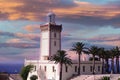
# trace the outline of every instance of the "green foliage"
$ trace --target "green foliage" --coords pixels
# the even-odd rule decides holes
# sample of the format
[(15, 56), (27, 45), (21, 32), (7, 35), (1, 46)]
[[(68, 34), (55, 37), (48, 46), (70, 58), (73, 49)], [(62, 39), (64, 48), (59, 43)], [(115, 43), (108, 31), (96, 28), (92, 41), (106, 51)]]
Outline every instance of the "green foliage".
[(103, 76), (101, 80), (110, 80), (110, 77), (107, 76)]
[(64, 50), (58, 50), (56, 54), (52, 56), (50, 60), (53, 61), (55, 61), (56, 65), (58, 63), (67, 65), (71, 65), (72, 64), (72, 60), (71, 59), (67, 57), (67, 53), (66, 55)]
[(62, 66), (63, 64), (68, 65), (72, 65), (72, 60), (66, 56), (68, 55), (64, 53), (67, 51), (62, 50), (58, 50), (57, 53), (50, 58), (51, 61), (55, 61), (56, 65), (58, 62), (60, 65), (60, 76), (59, 80), (62, 80)]
[(20, 77), (21, 76), (23, 80), (27, 80), (27, 77), (29, 73), (34, 66), (32, 65), (26, 65), (28, 66), (23, 67), (20, 73)]
[(120, 78), (117, 79), (120, 80)]
[(36, 75), (32, 75), (30, 78), (30, 80), (34, 80), (38, 79), (38, 76)]
[(81, 42), (78, 42), (74, 43), (71, 49), (72, 51), (76, 51), (76, 53), (80, 55), (81, 53), (82, 55), (81, 51), (82, 53), (85, 45), (85, 44)]
[(84, 48), (85, 44), (81, 42), (77, 42), (75, 43), (74, 43), (71, 49), (72, 51), (76, 51), (76, 52), (78, 55), (78, 63), (79, 61), (78, 66), (79, 64), (78, 69), (78, 75), (80, 75), (80, 66), (81, 58), (80, 60), (82, 52), (86, 52), (84, 51), (85, 47)]

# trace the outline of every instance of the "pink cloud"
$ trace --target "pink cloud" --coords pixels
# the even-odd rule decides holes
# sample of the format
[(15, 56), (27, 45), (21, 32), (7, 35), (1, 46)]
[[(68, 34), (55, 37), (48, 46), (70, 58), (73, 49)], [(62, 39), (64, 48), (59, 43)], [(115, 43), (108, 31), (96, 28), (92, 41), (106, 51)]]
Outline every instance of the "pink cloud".
[(20, 38), (31, 39), (32, 40), (39, 41), (40, 39), (40, 34), (29, 33), (29, 34), (17, 33), (14, 35)]
[(114, 34), (111, 34), (107, 35), (102, 35), (95, 37), (94, 37), (90, 39), (87, 40), (89, 40), (96, 44), (99, 44), (113, 46), (120, 46), (120, 38), (119, 34), (112, 35)]
[(31, 32), (38, 30), (40, 30), (40, 25), (28, 25), (23, 28), (24, 29)]

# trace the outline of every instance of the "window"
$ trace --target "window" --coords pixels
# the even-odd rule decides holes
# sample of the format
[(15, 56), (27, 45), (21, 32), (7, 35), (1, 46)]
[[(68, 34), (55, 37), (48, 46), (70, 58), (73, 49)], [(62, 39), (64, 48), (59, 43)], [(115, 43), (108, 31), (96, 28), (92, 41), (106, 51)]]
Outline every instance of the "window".
[(44, 67), (45, 73), (47, 71), (47, 67), (45, 65)]
[(36, 66), (34, 66), (35, 72), (36, 70)]
[(83, 66), (83, 72), (85, 72), (85, 66)]
[(55, 71), (55, 67), (53, 65), (52, 69), (54, 73)]
[(66, 72), (68, 72), (68, 67), (66, 65), (65, 68)]
[(40, 65), (40, 69), (41, 71), (41, 67)]
[(54, 38), (56, 38), (56, 33), (54, 33)]
[(56, 46), (56, 41), (54, 41), (54, 46)]
[(98, 66), (98, 71), (100, 71), (100, 66)]
[(92, 73), (92, 66), (90, 66), (90, 70)]
[(75, 66), (75, 72), (77, 72), (77, 66)]

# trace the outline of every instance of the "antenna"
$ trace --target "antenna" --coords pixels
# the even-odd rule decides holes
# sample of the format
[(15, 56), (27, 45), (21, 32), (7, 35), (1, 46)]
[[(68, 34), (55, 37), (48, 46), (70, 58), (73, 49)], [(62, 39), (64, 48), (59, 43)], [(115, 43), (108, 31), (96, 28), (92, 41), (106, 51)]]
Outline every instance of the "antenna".
[(50, 4), (49, 11), (50, 12), (52, 12), (52, 6), (53, 0), (49, 0), (49, 6)]
[(49, 13), (47, 15), (47, 22), (53, 24), (55, 24), (55, 15), (53, 11), (52, 12), (52, 8), (53, 0), (49, 0), (49, 5), (50, 5), (49, 9)]

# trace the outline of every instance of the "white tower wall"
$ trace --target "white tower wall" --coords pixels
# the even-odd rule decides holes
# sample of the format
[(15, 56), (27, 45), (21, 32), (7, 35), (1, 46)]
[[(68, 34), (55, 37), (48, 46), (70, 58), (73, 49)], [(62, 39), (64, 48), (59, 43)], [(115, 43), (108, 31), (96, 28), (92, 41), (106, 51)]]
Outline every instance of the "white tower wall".
[(41, 43), (40, 47), (41, 45), (41, 53), (44, 53), (40, 55), (43, 56), (48, 56), (49, 54), (49, 39), (50, 35), (49, 37), (49, 31), (42, 31), (41, 34), (41, 40), (40, 45)]
[(62, 25), (56, 25), (55, 20), (55, 14), (51, 12), (50, 13), (49, 12), (47, 16), (48, 20), (48, 24), (45, 24), (40, 26), (41, 32), (41, 37), (40, 48), (41, 46), (40, 59), (43, 60), (47, 60), (52, 56), (57, 53), (57, 51), (61, 49), (61, 37)]
[[(57, 51), (61, 49), (61, 37), (60, 39), (61, 35), (60, 34), (62, 33), (55, 31), (57, 32), (51, 32), (51, 42), (50, 40), (51, 46), (50, 44), (51, 50), (51, 55), (53, 55), (57, 53)], [(56, 33), (56, 37), (54, 36)]]
[(49, 23), (50, 24), (42, 25), (40, 26), (41, 32), (41, 40), (40, 44), (41, 48), (40, 57), (41, 60), (48, 60), (49, 58), (50, 57), (55, 54), (57, 53), (57, 51), (61, 49), (61, 35), (62, 25), (58, 25)]

